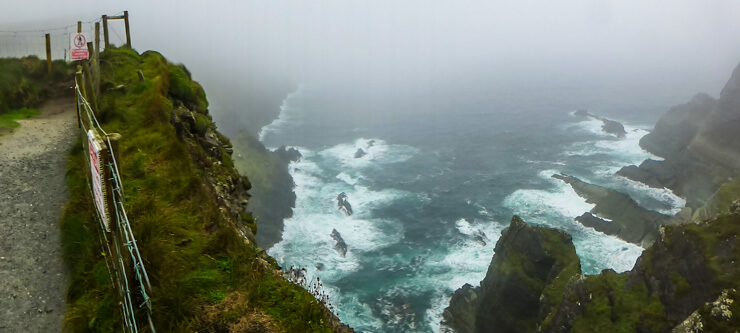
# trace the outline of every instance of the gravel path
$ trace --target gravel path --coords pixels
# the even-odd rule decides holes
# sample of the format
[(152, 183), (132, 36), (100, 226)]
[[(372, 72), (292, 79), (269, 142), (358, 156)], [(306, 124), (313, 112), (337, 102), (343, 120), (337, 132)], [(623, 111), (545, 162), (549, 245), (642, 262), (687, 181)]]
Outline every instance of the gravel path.
[(42, 108), (40, 116), (20, 121), (21, 126), (12, 133), (0, 137), (0, 332), (60, 332), (65, 308), (66, 271), (63, 264), (58, 224), (62, 208), (68, 198), (64, 176), (68, 149), (74, 141), (76, 131), (75, 100), (71, 97), (51, 101)]

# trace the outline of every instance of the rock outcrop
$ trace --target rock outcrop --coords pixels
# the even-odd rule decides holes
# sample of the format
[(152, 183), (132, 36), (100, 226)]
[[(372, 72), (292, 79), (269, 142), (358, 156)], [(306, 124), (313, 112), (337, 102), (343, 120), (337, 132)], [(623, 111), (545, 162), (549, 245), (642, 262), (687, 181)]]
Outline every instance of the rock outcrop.
[(360, 148), (355, 152), (354, 157), (355, 158), (360, 158), (368, 154), (362, 149)]
[(450, 307), (444, 310), (444, 324), (458, 332), (489, 332), (492, 328), (504, 332), (531, 332), (536, 330), (538, 324), (559, 302), (566, 283), (573, 276), (580, 273), (580, 263), (569, 235), (561, 231), (545, 227), (528, 225), (515, 215), (509, 227), (504, 230), (495, 248), (495, 253), (486, 276), (479, 287), (466, 286), (456, 291), (452, 298)]
[(348, 200), (348, 198), (345, 192), (341, 192), (337, 197), (337, 203), (338, 209), (346, 214), (346, 216), (350, 216), (354, 213), (353, 212), (351, 205)]
[(626, 241), (645, 247), (649, 246), (659, 235), (659, 226), (665, 223), (670, 217), (644, 208), (628, 196), (618, 191), (587, 183), (575, 177), (567, 175), (555, 174), (553, 178), (559, 179), (569, 184), (579, 196), (583, 197), (587, 202), (596, 205), (593, 209), (576, 218), (576, 220), (586, 226), (607, 234), (614, 235)]
[[(540, 326), (541, 332), (600, 331), (642, 331), (667, 332), (677, 326), (684, 327), (696, 324), (699, 320), (708, 325), (719, 325), (713, 327), (727, 327), (729, 321), (721, 318), (708, 320), (714, 306), (705, 304), (722, 298), (723, 292), (740, 287), (740, 254), (737, 250), (740, 246), (740, 213), (722, 215), (702, 223), (664, 227), (661, 238), (640, 256), (633, 270), (620, 274), (607, 270), (596, 276), (580, 276), (570, 281), (563, 295), (562, 301)], [(704, 326), (707, 332), (726, 331), (710, 329)], [(701, 315), (694, 319), (697, 308)]]
[(573, 113), (575, 116), (586, 117), (590, 117), (603, 122), (602, 129), (605, 133), (614, 135), (619, 138), (623, 138), (627, 135), (623, 125), (616, 121), (594, 115), (589, 112), (585, 110), (579, 110)]
[(333, 229), (331, 234), (330, 235), (335, 241), (336, 243), (334, 247), (334, 248), (342, 257), (346, 257), (347, 249), (348, 251), (347, 245), (341, 236), (341, 234), (335, 229)]

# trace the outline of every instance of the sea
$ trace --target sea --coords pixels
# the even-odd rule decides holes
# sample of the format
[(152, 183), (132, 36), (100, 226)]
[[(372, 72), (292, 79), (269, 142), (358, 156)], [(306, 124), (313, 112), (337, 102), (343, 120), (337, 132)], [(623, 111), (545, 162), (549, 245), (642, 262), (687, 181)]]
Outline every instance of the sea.
[[(553, 227), (571, 234), (585, 274), (597, 274), (606, 268), (621, 272), (631, 269), (644, 248), (580, 225), (573, 219), (593, 208), (566, 184), (550, 176), (556, 173), (564, 173), (627, 193), (643, 206), (669, 215), (678, 212), (686, 202), (665, 189), (654, 189), (613, 174), (623, 166), (660, 158), (640, 149), (639, 141), (671, 106), (687, 102), (695, 92), (669, 85), (607, 85), (585, 84), (497, 86), (480, 89), (452, 89), (448, 92), (378, 93), (364, 95), (360, 92), (301, 84), (283, 99), (278, 117), (259, 132), (259, 138), (269, 149), (284, 145), (298, 149), (304, 157), (290, 165), (297, 198), (293, 217), (284, 221), (283, 240), (267, 250), (284, 267), (305, 267), (310, 278), (319, 277), (338, 317), (359, 332), (441, 332), (442, 313), (454, 291), (467, 283), (476, 286), (485, 277), (497, 241), (515, 213), (531, 224)], [(601, 131), (601, 121), (573, 116), (578, 108), (625, 124), (626, 138), (619, 138)], [(354, 213), (350, 217), (338, 209), (337, 196), (345, 192)], [(339, 231), (348, 248), (345, 257), (336, 250), (332, 230)], [(355, 158), (359, 148), (366, 154)]]

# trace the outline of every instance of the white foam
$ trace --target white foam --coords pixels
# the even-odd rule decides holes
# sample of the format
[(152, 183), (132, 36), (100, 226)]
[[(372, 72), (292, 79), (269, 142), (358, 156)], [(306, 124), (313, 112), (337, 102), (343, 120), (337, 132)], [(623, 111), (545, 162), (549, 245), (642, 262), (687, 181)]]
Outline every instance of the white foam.
[(279, 133), (290, 121), (294, 117), (294, 113), (298, 112), (298, 109), (292, 106), (290, 102), (293, 99), (304, 91), (304, 85), (299, 85), (296, 90), (287, 95), (283, 100), (280, 106), (280, 111), (277, 118), (276, 118), (269, 124), (262, 127), (258, 134), (259, 141), (264, 142), (265, 136), (271, 133)]
[(336, 178), (350, 185), (354, 185), (358, 183), (358, 181), (362, 178), (361, 176), (353, 177), (343, 171), (336, 176)]
[(551, 178), (552, 175), (558, 173), (556, 170), (545, 170), (539, 173), (540, 177), (547, 180), (557, 186), (554, 190), (524, 189), (520, 189), (505, 198), (503, 203), (505, 207), (512, 209), (517, 213), (524, 213), (541, 215), (549, 212), (556, 211), (562, 216), (570, 218), (574, 218), (593, 209), (595, 205), (588, 203), (573, 190), (571, 186), (561, 181)]
[(645, 193), (657, 201), (665, 204), (670, 207), (667, 209), (657, 209), (661, 213), (670, 215), (674, 215), (686, 206), (686, 200), (674, 194), (671, 190), (664, 188), (654, 188), (642, 183), (620, 176), (615, 176), (614, 179), (623, 185), (630, 188), (630, 190), (641, 193)]
[(613, 236), (606, 235), (591, 228), (586, 228), (579, 224), (579, 229), (582, 229), (578, 236), (574, 237), (574, 243), (577, 252), (582, 262), (582, 268), (585, 274), (598, 274), (601, 270), (609, 268), (614, 270), (619, 273), (630, 270), (644, 249), (636, 245), (624, 241)]
[[(371, 139), (359, 138), (355, 142), (337, 145), (318, 153), (327, 158), (332, 159), (340, 163), (343, 168), (361, 168), (378, 164), (391, 164), (406, 161), (418, 152), (418, 149), (410, 146), (389, 144), (383, 140), (377, 139)], [(355, 158), (355, 153), (361, 148), (366, 154), (360, 158)]]

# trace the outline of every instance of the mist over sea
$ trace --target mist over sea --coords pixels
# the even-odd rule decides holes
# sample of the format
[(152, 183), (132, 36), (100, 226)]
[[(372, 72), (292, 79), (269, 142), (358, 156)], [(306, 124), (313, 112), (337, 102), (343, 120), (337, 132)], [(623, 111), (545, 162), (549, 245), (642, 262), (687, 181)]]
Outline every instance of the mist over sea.
[[(585, 274), (595, 274), (609, 268), (619, 272), (631, 269), (642, 248), (583, 227), (572, 219), (593, 208), (565, 184), (549, 176), (555, 173), (565, 173), (628, 193), (643, 206), (665, 213), (676, 213), (685, 203), (665, 190), (655, 190), (612, 174), (621, 167), (655, 157), (641, 150), (638, 142), (670, 106), (686, 102), (696, 92), (678, 88), (649, 90), (638, 85), (617, 89), (609, 85), (578, 85), (514, 87), (501, 86), (403, 94), (367, 94), (344, 87), (335, 89), (301, 84), (283, 99), (278, 118), (260, 130), (259, 138), (267, 147), (292, 146), (300, 150), (304, 158), (291, 166), (297, 200), (293, 218), (285, 220), (284, 240), (267, 250), (283, 267), (306, 266), (311, 276), (319, 276), (344, 322), (361, 332), (436, 332), (452, 292), (466, 283), (477, 285), (486, 273), (496, 241), (515, 213), (527, 222), (562, 229), (572, 234)], [(600, 121), (573, 116), (579, 108), (623, 123), (628, 134), (623, 140), (602, 132)], [(347, 216), (337, 208), (337, 195), (345, 192), (355, 214)], [(334, 249), (333, 229), (339, 231), (349, 250), (344, 257)], [(359, 148), (367, 155), (354, 158)]]

